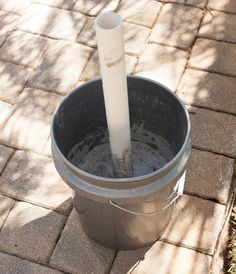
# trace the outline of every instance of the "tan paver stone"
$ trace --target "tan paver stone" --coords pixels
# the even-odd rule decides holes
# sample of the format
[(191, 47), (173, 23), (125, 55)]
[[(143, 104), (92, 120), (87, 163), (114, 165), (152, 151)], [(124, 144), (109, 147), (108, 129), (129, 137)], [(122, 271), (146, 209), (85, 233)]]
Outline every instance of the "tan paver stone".
[(11, 113), (13, 107), (12, 105), (2, 101), (0, 101), (0, 115), (1, 113), (0, 118), (0, 128), (2, 127), (4, 123), (7, 119)]
[(77, 0), (34, 0), (31, 2), (36, 3), (43, 4), (59, 8), (69, 9), (73, 9), (72, 8), (74, 5), (76, 1)]
[(68, 215), (72, 207), (71, 189), (65, 184), (59, 176), (55, 168), (52, 160), (46, 157), (40, 156), (36, 154), (22, 151), (15, 151), (15, 152), (3, 172), (0, 178), (0, 193), (6, 194), (17, 199), (26, 201), (56, 210)]
[(47, 38), (41, 36), (23, 32), (19, 31), (13, 31), (8, 37), (0, 49), (0, 59), (9, 62), (33, 68), (37, 66), (42, 56), (48, 45), (50, 45), (51, 40)]
[(232, 181), (233, 171), (233, 160), (230, 158), (215, 154), (204, 151), (193, 149), (187, 169), (186, 180), (184, 189), (187, 193), (203, 197), (209, 199), (214, 199), (218, 201), (223, 204), (227, 204), (230, 193), (230, 189)]
[[(94, 79), (96, 77), (100, 76), (100, 71), (98, 55), (97, 50), (93, 53), (93, 54), (91, 58), (85, 68), (82, 74), (80, 79), (83, 81), (86, 81)], [(137, 61), (136, 57), (125, 55), (126, 66), (126, 70), (127, 74), (131, 74), (133, 72), (135, 65)]]
[(11, 156), (12, 156), (14, 150), (12, 148), (8, 147), (5, 146), (0, 144), (0, 173), (2, 173), (2, 172)]
[(52, 158), (51, 145), (51, 137), (49, 137), (46, 144), (43, 149), (41, 153), (42, 155), (48, 157)]
[(132, 0), (128, 1), (126, 0), (121, 0), (121, 2), (118, 8), (117, 12), (121, 15), (124, 20), (131, 23), (138, 24), (148, 27), (152, 27), (157, 17), (162, 5), (161, 3), (154, 0), (138, 0), (140, 1)]
[(30, 88), (26, 88), (20, 95), (16, 104), (13, 109), (13, 113), (7, 121), (2, 128), (0, 132), (0, 142), (4, 143), (17, 148), (35, 151), (40, 153), (45, 145), (49, 136), (50, 132), (50, 123), (51, 115), (55, 107), (61, 99), (60, 96), (39, 90), (37, 90)]
[(13, 199), (0, 195), (0, 230), (3, 225), (6, 219), (8, 214), (13, 206), (15, 201)]
[(168, 45), (173, 46), (179, 47), (183, 49), (189, 49), (193, 42), (197, 33), (203, 13), (200, 9), (193, 7), (175, 4), (165, 4), (163, 7), (151, 34), (150, 41)]
[(148, 249), (141, 249), (129, 251), (119, 251), (115, 260), (112, 267), (110, 274), (142, 274), (172, 274), (176, 273), (181, 274), (190, 274), (208, 273), (210, 268), (211, 256), (200, 253), (189, 249), (158, 241), (152, 246)]
[(199, 38), (194, 45), (191, 53), (189, 62), (189, 66), (192, 67), (209, 71), (214, 72), (222, 73), (227, 75), (236, 76), (236, 63), (232, 57), (232, 56), (236, 56), (236, 45), (224, 42), (215, 41), (201, 38)]
[(34, 72), (30, 81), (29, 85), (40, 89), (57, 92), (58, 93), (64, 95), (69, 91), (73, 89), (78, 81), (82, 72), (90, 57), (93, 51), (93, 49), (87, 47), (76, 43), (72, 43), (64, 41), (55, 41), (51, 47), (47, 49), (46, 53), (44, 55), (41, 63), (37, 69)]
[(17, 26), (17, 29), (33, 33), (38, 33), (50, 37), (54, 38), (61, 39), (75, 40), (78, 34), (81, 30), (87, 18), (79, 13), (60, 9), (44, 5), (35, 4), (31, 4), (24, 15), (21, 17), (19, 22)]
[(119, 0), (91, 0), (77, 0), (73, 8), (73, 10), (78, 11), (84, 14), (87, 14), (91, 16), (97, 16), (100, 12), (115, 11), (118, 6), (119, 2)]
[(236, 13), (236, 1), (230, 0), (224, 0), (218, 1), (212, 0), (208, 0), (207, 6), (211, 9), (220, 10), (218, 11), (223, 11), (227, 12)]
[(30, 274), (61, 274), (63, 273), (59, 271), (48, 267), (25, 260), (18, 257), (6, 254), (0, 252), (0, 271), (1, 273), (14, 274), (23, 274), (21, 273)]
[(206, 4), (207, 0), (187, 0), (186, 3), (186, 4), (195, 6), (200, 8), (204, 8)]
[[(14, 27), (16, 23), (19, 16), (15, 14), (0, 10), (0, 27), (1, 25), (0, 32), (0, 46), (3, 43), (9, 33)], [(8, 2), (6, 1), (4, 0), (4, 2)]]
[(31, 71), (31, 70), (22, 66), (20, 66), (13, 64), (0, 61), (0, 99), (5, 101), (9, 103), (15, 103), (18, 96), (23, 89), (30, 75)]
[(100, 246), (86, 236), (82, 229), (77, 213), (73, 210), (62, 233), (58, 243), (51, 257), (50, 261), (50, 265), (58, 269), (68, 272), (72, 274), (97, 273), (107, 273), (112, 263), (116, 251)]
[(0, 249), (5, 252), (9, 253), (34, 261), (42, 263), (46, 263), (52, 252), (61, 231), (66, 221), (66, 217), (54, 211), (50, 211), (50, 210), (23, 202), (17, 202), (9, 214), (0, 233)]
[(214, 251), (217, 240), (223, 224), (225, 212), (225, 206), (220, 204), (199, 198), (193, 196), (183, 195), (178, 201), (175, 208), (172, 219), (166, 230), (161, 238), (176, 244), (178, 244), (198, 250), (212, 255)]
[(168, 2), (169, 4), (169, 2), (173, 3), (184, 4), (185, 2), (185, 0), (163, 0), (163, 2)]
[(174, 90), (176, 89), (180, 78), (184, 70), (188, 57), (188, 53), (184, 51), (171, 47), (154, 44), (148, 44), (144, 52), (140, 57), (138, 65), (135, 70), (135, 74), (150, 78), (163, 84)]
[(187, 69), (185, 71), (180, 84), (178, 88), (177, 94), (181, 99), (184, 103), (197, 106), (210, 108), (215, 110), (228, 112), (231, 113), (236, 114), (236, 98), (235, 94), (236, 78), (223, 76), (218, 74), (195, 70)]
[[(123, 25), (124, 38), (125, 48), (125, 52), (134, 55), (138, 55), (147, 43), (150, 32), (150, 29), (147, 28), (142, 26), (124, 22)], [(80, 34), (77, 39), (77, 42), (93, 47), (97, 47), (95, 34), (94, 23), (95, 18), (90, 17), (87, 21), (84, 28)]]
[(201, 27), (199, 31), (199, 36), (200, 36), (212, 39), (235, 43), (236, 41), (236, 15), (223, 13), (223, 12), (214, 11), (208, 12), (210, 11), (206, 12), (202, 22)]
[(8, 11), (19, 14), (22, 14), (27, 8), (30, 5), (31, 1), (32, 0), (0, 0), (0, 9)]
[(200, 108), (190, 107), (189, 109), (191, 121), (192, 131), (192, 142), (195, 147), (211, 151), (222, 154), (225, 154), (233, 158), (236, 158), (236, 148), (235, 144), (236, 140), (236, 117), (232, 115), (216, 112)]

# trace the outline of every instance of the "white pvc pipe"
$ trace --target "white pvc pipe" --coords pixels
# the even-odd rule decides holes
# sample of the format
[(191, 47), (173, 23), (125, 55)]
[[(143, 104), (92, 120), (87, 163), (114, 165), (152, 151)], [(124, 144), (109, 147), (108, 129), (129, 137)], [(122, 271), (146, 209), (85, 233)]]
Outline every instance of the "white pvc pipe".
[(96, 34), (100, 66), (105, 104), (109, 135), (112, 157), (116, 174), (119, 177), (127, 177), (131, 176), (131, 142), (130, 125), (127, 86), (127, 81), (125, 65), (122, 20), (118, 14), (112, 12), (108, 12), (100, 15), (96, 18), (95, 23)]

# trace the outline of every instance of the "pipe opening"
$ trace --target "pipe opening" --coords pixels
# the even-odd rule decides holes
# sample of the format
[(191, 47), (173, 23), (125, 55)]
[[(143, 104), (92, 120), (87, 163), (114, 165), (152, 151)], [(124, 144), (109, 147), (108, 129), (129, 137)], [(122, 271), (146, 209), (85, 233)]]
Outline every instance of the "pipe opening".
[(108, 12), (103, 14), (102, 14), (97, 17), (95, 21), (95, 22), (97, 26), (98, 27), (105, 30), (109, 30), (114, 29), (118, 27), (122, 24), (122, 20), (120, 16), (120, 15), (117, 14), (113, 12)]

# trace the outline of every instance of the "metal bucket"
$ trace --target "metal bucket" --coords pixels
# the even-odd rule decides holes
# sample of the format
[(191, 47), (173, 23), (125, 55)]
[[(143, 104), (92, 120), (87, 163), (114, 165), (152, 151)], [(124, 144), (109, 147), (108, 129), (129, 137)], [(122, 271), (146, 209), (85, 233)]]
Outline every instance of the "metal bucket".
[[(179, 98), (167, 88), (160, 84), (148, 79), (133, 76), (128, 78), (128, 89), (131, 125), (131, 132), (132, 140), (146, 142), (153, 146), (157, 145), (154, 139), (148, 139), (146, 132), (151, 132), (159, 136), (168, 143), (174, 156), (161, 168), (143, 176), (128, 178), (104, 178), (86, 172), (75, 166), (68, 158), (69, 153), (76, 144), (90, 138), (89, 150), (97, 145), (108, 141), (107, 127), (101, 79), (91, 81), (86, 83), (73, 91), (65, 97), (54, 112), (51, 128), (52, 146), (52, 153), (55, 165), (62, 178), (74, 191), (74, 206), (79, 215), (83, 228), (87, 235), (99, 243), (109, 248), (127, 250), (141, 247), (157, 240), (162, 234), (170, 221), (175, 202), (180, 194), (179, 189), (191, 151), (190, 123), (188, 113)], [(133, 129), (133, 125), (142, 125), (143, 134), (139, 135)]]

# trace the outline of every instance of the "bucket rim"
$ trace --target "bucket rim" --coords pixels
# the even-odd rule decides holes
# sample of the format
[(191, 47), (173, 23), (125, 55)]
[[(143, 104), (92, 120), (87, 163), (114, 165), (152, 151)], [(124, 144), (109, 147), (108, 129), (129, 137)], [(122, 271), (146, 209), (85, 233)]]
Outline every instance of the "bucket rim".
[(185, 106), (181, 100), (171, 89), (160, 83), (152, 79), (141, 76), (131, 75), (133, 76), (127, 76), (127, 80), (130, 79), (136, 79), (146, 81), (157, 85), (161, 87), (175, 98), (181, 106), (184, 112), (186, 118), (187, 124), (187, 128), (185, 140), (183, 144), (176, 155), (166, 164), (162, 167), (155, 171), (139, 176), (134, 177), (114, 178), (110, 178), (96, 175), (85, 171), (77, 167), (66, 158), (63, 154), (58, 146), (54, 135), (53, 126), (55, 122), (57, 112), (68, 98), (79, 89), (86, 85), (93, 84), (93, 83), (102, 81), (101, 77), (97, 77), (94, 79), (87, 81), (79, 86), (75, 88), (71, 91), (62, 99), (53, 112), (50, 127), (51, 144), (59, 155), (62, 159), (65, 164), (76, 174), (78, 173), (85, 177), (89, 178), (96, 181), (96, 180), (107, 183), (130, 183), (135, 181), (139, 181), (150, 178), (155, 177), (159, 175), (167, 170), (177, 162), (184, 152), (186, 147), (189, 143), (190, 136), (191, 132), (191, 125), (190, 121), (189, 114)]

